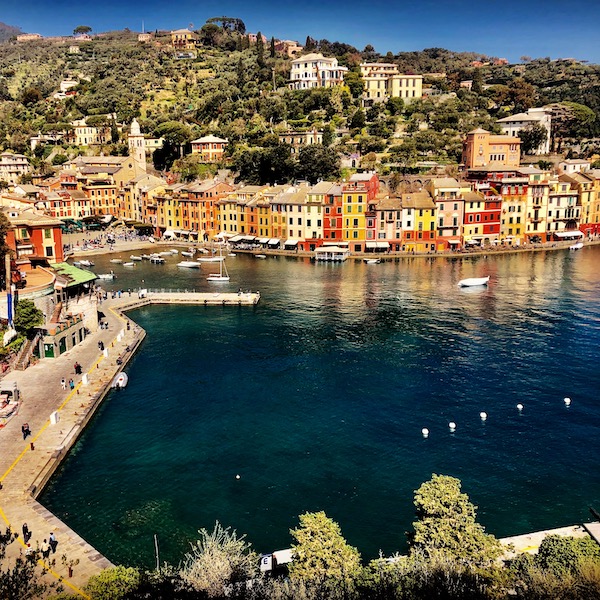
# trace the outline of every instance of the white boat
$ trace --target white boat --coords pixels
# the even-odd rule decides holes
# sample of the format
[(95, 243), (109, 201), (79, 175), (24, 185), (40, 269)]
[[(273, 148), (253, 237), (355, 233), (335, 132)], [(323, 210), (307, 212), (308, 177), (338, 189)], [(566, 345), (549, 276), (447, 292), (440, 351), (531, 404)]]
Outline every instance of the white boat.
[(171, 249), (170, 252), (171, 254), (175, 255), (179, 254), (179, 251), (176, 249)]
[(165, 264), (165, 258), (164, 258), (161, 256), (150, 256), (149, 261), (154, 264)]
[(189, 268), (196, 268), (196, 269), (200, 268), (200, 263), (199, 263), (195, 261), (182, 261), (177, 264), (178, 267)]
[(570, 250), (574, 250), (574, 251), (582, 249), (584, 245), (582, 242), (577, 242), (569, 247)]
[(207, 281), (212, 282), (229, 282), (230, 278), (227, 271), (224, 258), (225, 257), (219, 256), (219, 273), (213, 273), (207, 276)]
[(130, 258), (131, 261), (142, 261), (142, 257), (137, 255), (131, 255)]
[(114, 259), (110, 259), (109, 263), (110, 262), (116, 264), (122, 264), (122, 259), (118, 258)]
[(133, 262), (127, 262), (122, 264), (124, 265), (122, 266), (127, 267), (134, 267), (135, 265), (135, 263)]
[(113, 280), (117, 277), (116, 276), (112, 271), (109, 273), (99, 274), (96, 276), (100, 279), (107, 280)]
[(262, 259), (266, 259), (267, 257), (266, 255), (262, 254), (258, 254), (254, 255), (256, 257), (254, 258)]
[(210, 252), (205, 248), (200, 248), (199, 247), (198, 252), (203, 254), (207, 254)]
[(182, 256), (189, 257), (193, 257), (194, 253), (193, 252), (183, 251), (181, 253)]
[(469, 278), (461, 280), (458, 283), (459, 287), (465, 287), (484, 286), (488, 284), (490, 276), (478, 278)]
[(79, 261), (79, 265), (81, 266), (88, 267), (94, 266), (94, 262), (89, 260), (83, 259)]
[(173, 254), (169, 251), (164, 251), (159, 253), (160, 256), (170, 256)]
[(235, 253), (229, 253), (228, 256), (231, 257), (235, 257), (238, 255)]
[(377, 264), (381, 263), (381, 260), (378, 258), (365, 258), (364, 261), (367, 264)]
[(121, 389), (127, 386), (128, 382), (128, 377), (126, 373), (124, 372), (120, 372), (113, 380), (110, 387), (114, 388)]
[(201, 257), (197, 259), (197, 261), (207, 263), (214, 263), (223, 261), (225, 257), (221, 256), (213, 256), (211, 257)]

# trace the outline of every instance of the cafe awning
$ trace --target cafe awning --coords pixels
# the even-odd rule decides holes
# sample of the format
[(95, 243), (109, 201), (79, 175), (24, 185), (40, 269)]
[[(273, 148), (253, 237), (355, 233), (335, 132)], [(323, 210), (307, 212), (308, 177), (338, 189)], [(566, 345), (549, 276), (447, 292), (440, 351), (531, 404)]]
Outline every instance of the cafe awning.
[(236, 242), (240, 241), (245, 238), (244, 237), (240, 235), (235, 235), (228, 240), (231, 242)]
[(294, 246), (298, 245), (299, 241), (300, 240), (294, 239), (288, 239), (284, 242), (284, 246)]
[(280, 239), (278, 238), (273, 238), (268, 241), (268, 245), (279, 245), (280, 243)]
[(256, 241), (261, 244), (265, 244), (269, 243), (269, 239), (271, 238), (261, 238)]
[(582, 237), (584, 236), (583, 232), (582, 232), (578, 230), (570, 230), (572, 231), (567, 231), (553, 232), (553, 235), (559, 238), (575, 238)]

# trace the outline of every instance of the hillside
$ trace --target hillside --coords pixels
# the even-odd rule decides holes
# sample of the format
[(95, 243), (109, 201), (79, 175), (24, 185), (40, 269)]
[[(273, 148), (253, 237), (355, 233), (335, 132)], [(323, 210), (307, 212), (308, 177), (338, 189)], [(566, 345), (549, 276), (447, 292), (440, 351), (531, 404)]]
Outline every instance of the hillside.
[[(349, 68), (344, 87), (293, 91), (287, 87), (290, 71), (290, 58), (273, 51), (269, 43), (251, 44), (247, 35), (211, 24), (201, 27), (194, 58), (180, 59), (173, 50), (168, 32), (154, 34), (152, 43), (138, 43), (136, 34), (126, 30), (98, 35), (89, 41), (45, 40), (23, 43), (7, 42), (0, 44), (0, 146), (26, 153), (30, 136), (41, 131), (65, 131), (74, 119), (115, 113), (117, 122), (128, 124), (136, 116), (145, 134), (164, 137), (169, 142), (163, 156), (158, 156), (158, 168), (168, 168), (179, 153), (179, 146), (210, 132), (230, 139), (234, 162), (246, 148), (268, 148), (278, 144), (277, 134), (292, 130), (322, 130), (329, 143), (335, 141), (340, 152), (350, 152), (358, 148), (362, 154), (376, 153), (375, 161), (408, 167), (422, 159), (451, 163), (459, 161), (463, 134), (479, 126), (494, 131), (496, 119), (533, 107), (560, 102), (574, 102), (585, 106), (580, 110), (585, 119), (562, 136), (575, 142), (600, 136), (600, 66), (573, 61), (532, 60), (518, 65), (495, 64), (489, 58), (477, 53), (458, 53), (439, 48), (381, 56), (368, 46), (362, 52), (344, 43), (312, 40), (310, 50), (332, 55)], [(361, 101), (362, 85), (359, 63), (377, 61), (397, 63), (400, 72), (422, 74), (430, 96), (408, 103), (393, 100), (364, 108)], [(57, 100), (52, 99), (63, 79), (77, 79), (76, 95)], [(99, 151), (119, 153), (124, 149), (119, 143)], [(598, 151), (594, 142), (586, 142), (585, 152)], [(77, 148), (63, 148), (64, 153), (78, 153)], [(471, 90), (460, 84), (472, 80)], [(75, 53), (69, 48), (75, 45), (80, 49)]]

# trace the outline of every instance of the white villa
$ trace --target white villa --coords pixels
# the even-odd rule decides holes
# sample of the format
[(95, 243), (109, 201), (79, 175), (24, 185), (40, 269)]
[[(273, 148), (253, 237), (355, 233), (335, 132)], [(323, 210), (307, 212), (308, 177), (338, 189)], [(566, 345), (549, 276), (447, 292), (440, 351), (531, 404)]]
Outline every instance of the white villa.
[(549, 154), (550, 150), (551, 111), (543, 107), (540, 108), (530, 108), (526, 113), (520, 113), (500, 119), (496, 121), (500, 126), (504, 134), (514, 137), (519, 137), (519, 131), (526, 128), (531, 125), (536, 124), (542, 125), (547, 131), (546, 139), (534, 152), (535, 155), (542, 155)]
[(311, 53), (300, 57), (292, 61), (289, 88), (298, 90), (319, 87), (331, 87), (333, 86), (343, 84), (344, 74), (349, 70), (345, 67), (339, 66), (336, 58), (328, 58), (319, 53)]

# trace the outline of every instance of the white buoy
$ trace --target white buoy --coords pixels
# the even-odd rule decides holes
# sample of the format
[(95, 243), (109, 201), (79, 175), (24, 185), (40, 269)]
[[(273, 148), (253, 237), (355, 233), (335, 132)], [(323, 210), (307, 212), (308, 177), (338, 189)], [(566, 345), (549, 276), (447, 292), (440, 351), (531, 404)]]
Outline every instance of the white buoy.
[(449, 428), (451, 432), (454, 432), (456, 428), (456, 423), (454, 422), (449, 422)]
[(487, 418), (487, 413), (485, 412), (480, 412), (480, 417), (482, 421), (485, 421)]
[(429, 430), (427, 428), (423, 428), (422, 430), (422, 434), (424, 438), (428, 437), (429, 433)]
[(568, 406), (571, 404), (571, 398), (567, 397), (565, 397), (564, 400), (565, 405)]
[(522, 411), (524, 407), (523, 408), (523, 404), (520, 403), (516, 405), (517, 409), (520, 411)]
[(237, 480), (238, 480), (242, 477), (238, 474), (237, 473), (235, 477), (236, 479)]

